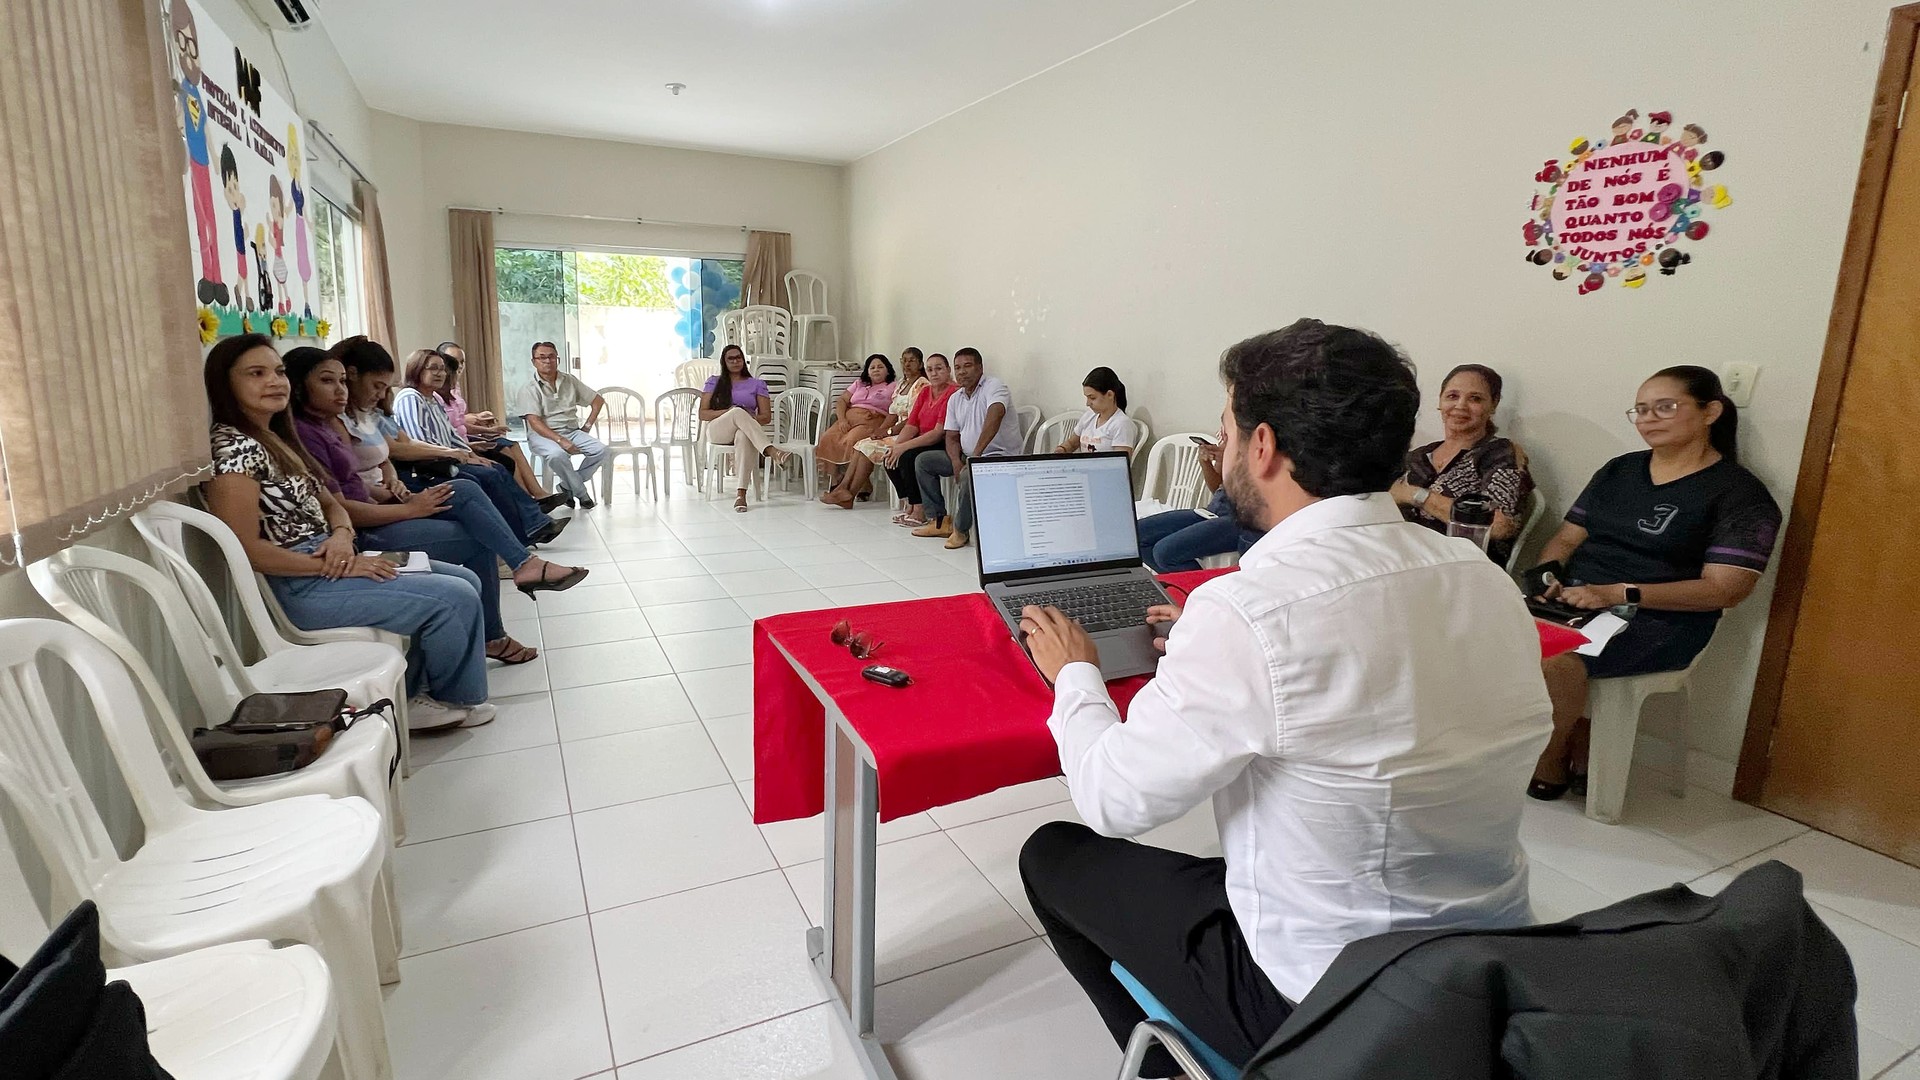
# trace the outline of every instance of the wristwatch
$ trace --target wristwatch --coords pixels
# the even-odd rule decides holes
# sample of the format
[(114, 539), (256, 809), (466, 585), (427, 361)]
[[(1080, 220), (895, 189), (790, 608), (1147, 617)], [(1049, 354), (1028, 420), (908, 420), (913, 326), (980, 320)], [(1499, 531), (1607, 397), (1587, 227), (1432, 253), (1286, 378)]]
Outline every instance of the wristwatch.
[(1416, 489), (1412, 497), (1412, 506), (1415, 508), (1422, 508), (1431, 496), (1432, 492), (1431, 488), (1422, 487)]
[(1624, 586), (1625, 602), (1627, 605), (1638, 607), (1641, 602), (1641, 590), (1639, 586), (1634, 584), (1628, 584)]

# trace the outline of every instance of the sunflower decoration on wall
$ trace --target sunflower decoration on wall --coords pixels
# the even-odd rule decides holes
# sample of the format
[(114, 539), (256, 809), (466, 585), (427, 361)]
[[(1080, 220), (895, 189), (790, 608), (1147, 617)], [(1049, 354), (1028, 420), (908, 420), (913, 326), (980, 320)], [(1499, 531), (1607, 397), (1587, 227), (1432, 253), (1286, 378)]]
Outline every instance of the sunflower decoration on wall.
[(1733, 202), (1724, 184), (1707, 182), (1726, 160), (1724, 152), (1703, 150), (1708, 134), (1698, 123), (1677, 126), (1670, 111), (1654, 111), (1643, 120), (1637, 109), (1630, 109), (1612, 122), (1607, 136), (1571, 140), (1568, 159), (1548, 159), (1533, 179), (1544, 187), (1535, 192), (1523, 230), (1527, 262), (1550, 267), (1555, 280), (1577, 279), (1581, 296), (1598, 290), (1614, 278), (1625, 288), (1642, 288), (1651, 269), (1670, 277), (1692, 260), (1683, 245), (1704, 240), (1711, 231), (1703, 212), (1726, 209)]
[(285, 338), (289, 331), (289, 321), (284, 317), (275, 317), (270, 324), (271, 336), (277, 339)]
[(325, 319), (320, 319), (314, 324), (315, 328), (315, 336), (323, 341), (329, 337), (331, 333), (331, 325), (329, 321)]
[(198, 310), (197, 320), (200, 340), (203, 345), (212, 344), (218, 339), (220, 327), (220, 317), (209, 308), (203, 305)]

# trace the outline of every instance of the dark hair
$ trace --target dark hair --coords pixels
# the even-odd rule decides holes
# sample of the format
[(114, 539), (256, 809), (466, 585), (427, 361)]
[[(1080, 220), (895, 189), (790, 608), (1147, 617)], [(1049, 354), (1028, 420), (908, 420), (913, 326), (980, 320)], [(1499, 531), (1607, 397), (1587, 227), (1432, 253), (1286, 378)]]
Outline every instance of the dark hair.
[(237, 180), (239, 176), (237, 161), (231, 149), (230, 144), (222, 146), (220, 157), (220, 166), (223, 185), (227, 180)]
[(364, 375), (394, 372), (396, 368), (392, 355), (384, 346), (363, 334), (338, 341), (327, 353), (341, 362), (345, 368)]
[[(1465, 373), (1478, 374), (1487, 384), (1493, 404), (1497, 407), (1502, 397), (1503, 385), (1502, 377), (1493, 369), (1484, 365), (1470, 363), (1456, 366), (1443, 379), (1441, 390), (1443, 396), (1447, 387), (1456, 376)], [(1497, 426), (1490, 418), (1486, 426), (1489, 437), (1497, 433)]]
[(1737, 461), (1737, 407), (1725, 394), (1719, 376), (1710, 369), (1692, 365), (1681, 365), (1665, 368), (1655, 373), (1650, 379), (1667, 378), (1680, 383), (1687, 394), (1703, 407), (1717, 400), (1722, 406), (1721, 416), (1710, 425), (1709, 442), (1728, 461)]
[(445, 355), (448, 349), (456, 348), (460, 349), (464, 353), (464, 346), (455, 341), (448, 340), (440, 342), (434, 350)]
[(554, 350), (557, 356), (559, 351), (556, 345), (550, 341), (536, 341), (530, 348), (530, 356), (543, 346)]
[(282, 355), (291, 387), (290, 410), (297, 416), (304, 412), (310, 403), (305, 381), (315, 368), (329, 360), (338, 360), (322, 349), (310, 346), (301, 346), (289, 350)]
[(883, 354), (876, 353), (868, 356), (862, 367), (859, 378), (860, 382), (866, 385), (875, 385), (870, 376), (870, 367), (873, 361), (877, 359), (881, 361), (887, 370), (887, 383), (891, 383), (897, 380), (897, 374), (891, 360)]
[(1311, 496), (1324, 497), (1385, 491), (1402, 472), (1421, 398), (1412, 365), (1388, 343), (1369, 332), (1303, 319), (1286, 328), (1247, 339), (1224, 351), (1219, 371), (1231, 394), (1233, 419), (1244, 438), (1263, 425), (1272, 429), (1277, 449), (1291, 460), (1293, 480)]
[(1127, 397), (1125, 385), (1111, 368), (1102, 366), (1091, 370), (1083, 380), (1083, 386), (1099, 393), (1113, 392), (1118, 409), (1124, 410), (1127, 406)]
[(984, 367), (984, 360), (979, 351), (972, 347), (963, 347), (956, 350), (953, 356), (954, 362), (963, 356), (971, 356)]
[(321, 468), (310, 456), (297, 436), (290, 409), (283, 409), (271, 416), (265, 429), (256, 426), (247, 416), (232, 389), (231, 370), (248, 352), (264, 347), (278, 354), (270, 338), (262, 334), (242, 334), (223, 339), (209, 350), (204, 364), (203, 377), (213, 422), (233, 427), (256, 440), (291, 475), (307, 474), (316, 478), (324, 474)]
[(925, 356), (919, 348), (910, 346), (903, 348), (900, 355), (903, 363), (908, 355), (920, 360), (924, 363)]
[(1684, 132), (1693, 134), (1702, 145), (1708, 141), (1707, 134), (1702, 126), (1695, 124), (1688, 124), (1683, 127)]
[(711, 410), (729, 410), (733, 405), (731, 391), (732, 377), (726, 362), (729, 353), (739, 351), (742, 361), (741, 379), (751, 378), (750, 362), (742, 346), (735, 344), (729, 344), (723, 348), (719, 361), (719, 370), (712, 393), (709, 397), (707, 407)]
[(1699, 163), (1702, 170), (1711, 171), (1719, 168), (1726, 158), (1723, 152), (1717, 150), (1708, 152), (1699, 158)]

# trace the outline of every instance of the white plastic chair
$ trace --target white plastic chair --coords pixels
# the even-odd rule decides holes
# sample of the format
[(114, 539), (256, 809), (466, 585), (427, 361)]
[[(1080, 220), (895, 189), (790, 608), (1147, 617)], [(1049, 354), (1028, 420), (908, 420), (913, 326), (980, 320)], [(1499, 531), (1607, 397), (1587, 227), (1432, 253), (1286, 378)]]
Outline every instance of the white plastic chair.
[(1129, 462), (1130, 466), (1137, 464), (1141, 454), (1152, 437), (1150, 425), (1145, 421), (1135, 417), (1128, 417), (1134, 429), (1133, 441), (1129, 445)]
[(1031, 452), (1039, 454), (1052, 453), (1054, 449), (1063, 443), (1083, 414), (1082, 410), (1058, 414), (1045, 420), (1032, 433), (1028, 444)]
[[(100, 907), (103, 946), (134, 962), (153, 961), (220, 944), (258, 939), (301, 942), (317, 950), (331, 975), (339, 1021), (337, 1046), (345, 1080), (377, 1080), (391, 1075), (380, 991), (381, 970), (398, 971), (387, 922), (394, 914), (383, 901), (378, 879), (388, 839), (377, 810), (364, 800), (303, 796), (212, 812), (190, 806), (176, 794), (147, 730), (139, 695), (124, 669), (108, 649), (74, 627), (50, 620), (0, 620), (0, 789), (20, 816), (51, 877), (51, 908), (64, 911), (89, 898)], [(144, 842), (132, 856), (122, 861), (64, 741), (43, 677), (49, 659), (64, 665), (82, 688), (144, 827)]]
[(1528, 550), (1548, 519), (1545, 496), (1536, 484), (1522, 507), (1523, 519), (1520, 530), (1511, 549), (1506, 567), (1510, 574), (1518, 574), (1523, 566), (1524, 552)]
[(715, 317), (712, 355), (717, 358), (727, 345), (736, 345), (741, 343), (739, 308), (735, 308), (720, 313)]
[(786, 309), (770, 305), (751, 305), (739, 309), (738, 322), (740, 335), (738, 343), (749, 356), (770, 356), (789, 357), (793, 355), (790, 348), (792, 328), (792, 316)]
[(624, 456), (632, 458), (635, 497), (640, 494), (639, 462), (645, 458), (650, 492), (658, 499), (659, 491), (653, 445), (645, 439), (646, 420), (644, 399), (635, 390), (622, 386), (607, 386), (595, 392), (605, 400), (605, 407), (596, 421), (594, 434), (608, 447), (609, 457), (601, 472), (601, 498), (604, 503), (611, 498), (613, 475), (618, 460)]
[(1199, 448), (1191, 439), (1196, 436), (1211, 440), (1211, 435), (1199, 432), (1178, 432), (1166, 436), (1154, 444), (1149, 454), (1142, 494), (1143, 498), (1155, 500), (1170, 509), (1197, 509), (1206, 505), (1211, 495), (1200, 466)]
[[(379, 717), (367, 717), (339, 736), (309, 767), (280, 776), (223, 784), (210, 779), (193, 753), (189, 739), (148, 658), (133, 643), (126, 628), (141, 617), (115, 600), (120, 588), (146, 595), (158, 613), (200, 712), (209, 726), (224, 721), (243, 697), (251, 693), (340, 688), (343, 680), (331, 677), (324, 655), (339, 649), (388, 651), (385, 646), (370, 644), (285, 648), (250, 668), (240, 664), (209, 590), (196, 574), (187, 579), (192, 602), (159, 571), (126, 555), (78, 544), (29, 566), (26, 573), (39, 595), (63, 617), (112, 651), (131, 673), (152, 704), (150, 739), (156, 739), (196, 804), (212, 807), (244, 806), (298, 795), (359, 796), (374, 806), (390, 824), (396, 841), (404, 837), (396, 764), (398, 738), (390, 725)], [(404, 679), (404, 663), (389, 660), (388, 687), (376, 692), (388, 698), (392, 678)], [(348, 690), (362, 706), (372, 703), (366, 682)]]
[[(818, 480), (815, 447), (819, 437), (825, 408), (824, 398), (818, 391), (807, 388), (792, 388), (776, 396), (773, 402), (773, 446), (793, 455), (792, 464), (803, 470), (809, 500), (818, 494)], [(770, 459), (762, 464), (762, 491), (770, 489), (775, 466)], [(782, 487), (784, 491), (786, 474), (782, 472)]]
[(817, 329), (832, 332), (833, 346), (826, 359), (837, 360), (840, 354), (837, 322), (829, 312), (826, 281), (810, 271), (794, 270), (787, 273), (784, 279), (789, 309), (793, 317), (794, 355), (803, 360), (810, 357), (813, 332)]
[(1035, 444), (1035, 433), (1041, 422), (1043, 411), (1039, 406), (1030, 404), (1017, 406), (1015, 412), (1023, 447), (1029, 452), (1033, 452)]
[(707, 379), (717, 376), (719, 369), (718, 359), (693, 359), (676, 366), (674, 372), (675, 386), (679, 388), (690, 388), (698, 391), (704, 386)]
[(656, 399), (654, 409), (654, 434), (653, 447), (661, 451), (669, 482), (665, 487), (666, 496), (670, 498), (672, 454), (676, 447), (680, 450), (687, 484), (692, 487), (697, 483), (695, 470), (701, 431), (699, 414), (702, 392), (698, 387), (683, 387), (665, 392)]
[(1682, 699), (1674, 738), (1674, 758), (1671, 773), (1671, 792), (1680, 798), (1686, 795), (1690, 680), (1701, 659), (1697, 656), (1684, 670), (1590, 680), (1586, 707), (1591, 726), (1585, 815), (1606, 824), (1617, 824), (1621, 817), (1636, 743), (1642, 708), (1647, 698), (1661, 694), (1679, 694)]
[(305, 944), (275, 948), (265, 941), (243, 941), (196, 950), (178, 956), (106, 971), (108, 982), (126, 980), (142, 1002), (147, 1018), (149, 1047), (156, 1061), (177, 1080), (318, 1080), (326, 1067), (336, 1040), (337, 1018), (329, 973), (318, 952)]
[[(400, 655), (402, 667), (400, 691), (394, 698), (403, 776), (411, 776), (409, 745), (403, 734), (409, 730), (404, 675), (409, 638), (370, 627), (346, 627), (305, 630), (292, 623), (262, 575), (254, 574), (240, 540), (222, 520), (205, 510), (166, 501), (156, 501), (135, 515), (133, 521), (156, 561), (191, 598), (186, 582), (201, 578), (187, 553), (186, 530), (192, 528), (212, 543), (224, 558), (231, 592), (251, 635), (267, 655), (304, 646), (381, 643)], [(376, 675), (370, 666), (365, 681), (374, 686), (385, 685), (384, 675)], [(372, 665), (375, 653), (364, 651), (365, 663)], [(390, 654), (380, 654), (381, 664), (390, 662)], [(221, 618), (215, 608), (214, 620)], [(246, 587), (250, 577), (254, 587)]]

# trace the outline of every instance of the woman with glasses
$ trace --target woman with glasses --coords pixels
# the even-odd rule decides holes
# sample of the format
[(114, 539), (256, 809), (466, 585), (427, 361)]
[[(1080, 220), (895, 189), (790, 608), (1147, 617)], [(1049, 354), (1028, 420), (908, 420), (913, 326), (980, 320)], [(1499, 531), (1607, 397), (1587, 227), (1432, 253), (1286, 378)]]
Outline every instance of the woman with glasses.
[(1737, 462), (1736, 411), (1712, 370), (1681, 365), (1658, 372), (1643, 384), (1628, 417), (1650, 449), (1608, 461), (1593, 477), (1542, 554), (1543, 563), (1526, 573), (1528, 591), (1583, 609), (1617, 609), (1631, 618), (1597, 657), (1566, 653), (1543, 662), (1553, 709), (1554, 734), (1540, 758), (1527, 794), (1550, 802), (1573, 788), (1584, 793), (1588, 723), (1584, 716), (1588, 680), (1686, 669), (1706, 646), (1722, 613), (1749, 596), (1768, 562), (1781, 520), (1780, 509), (1762, 482)]
[(1493, 503), (1495, 515), (1488, 552), (1493, 561), (1505, 567), (1523, 523), (1524, 504), (1534, 486), (1523, 450), (1509, 439), (1498, 437), (1493, 417), (1501, 398), (1503, 380), (1495, 370), (1475, 363), (1457, 366), (1443, 380), (1439, 403), (1444, 439), (1410, 450), (1405, 474), (1390, 490), (1406, 519), (1442, 533), (1446, 532), (1455, 499), (1468, 493), (1484, 495)]
[(491, 411), (472, 412), (458, 387), (464, 363), (464, 349), (456, 343), (444, 342), (435, 349), (445, 365), (446, 377), (438, 394), (447, 412), (449, 420), (456, 434), (466, 440), (475, 453), (511, 471), (522, 490), (535, 500), (543, 512), (551, 512), (568, 501), (564, 494), (549, 493), (539, 481), (519, 445), (507, 437), (508, 429)]
[[(550, 519), (545, 510), (521, 489), (508, 470), (478, 455), (454, 429), (439, 394), (447, 378), (445, 356), (434, 350), (420, 348), (409, 355), (404, 372), (406, 385), (393, 396), (392, 419), (412, 442), (430, 449), (453, 453), (460, 466), (460, 475), (478, 483), (524, 544), (545, 544), (555, 540), (568, 521)], [(417, 490), (443, 479), (415, 469), (402, 473), (409, 487)]]
[(707, 380), (702, 390), (705, 396), (699, 413), (708, 443), (734, 447), (739, 486), (734, 505), (735, 512), (747, 513), (747, 484), (757, 462), (763, 458), (782, 466), (792, 455), (772, 445), (764, 426), (772, 420), (770, 389), (764, 381), (753, 376), (743, 349), (736, 344), (723, 348), (719, 373)]

